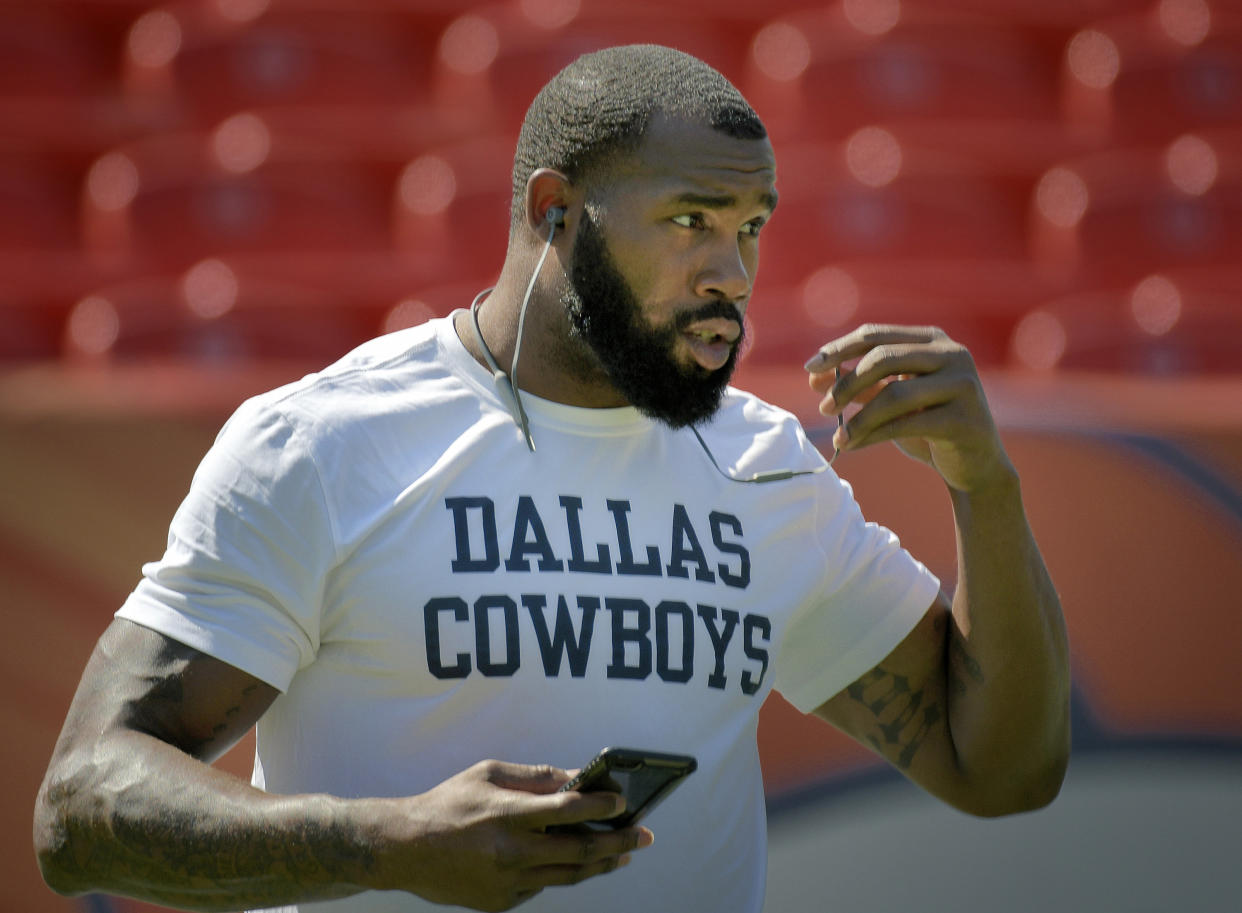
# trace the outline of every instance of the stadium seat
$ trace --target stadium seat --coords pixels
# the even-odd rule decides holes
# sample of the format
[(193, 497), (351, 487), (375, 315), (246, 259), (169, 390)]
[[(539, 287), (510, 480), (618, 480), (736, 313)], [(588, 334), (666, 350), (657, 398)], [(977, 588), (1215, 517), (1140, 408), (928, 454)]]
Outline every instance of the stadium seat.
[(410, 26), (406, 19), (372, 10), (277, 4), (256, 7), (257, 16), (242, 20), (227, 18), (212, 4), (176, 3), (147, 12), (131, 27), (125, 62), (125, 81), (130, 95), (179, 108), (191, 124), (210, 124), (238, 110), (281, 105), (392, 106), (417, 102), (425, 93), (433, 36)]
[(72, 176), (46, 166), (35, 157), (7, 154), (0, 143), (0, 251), (7, 252), (50, 250), (68, 251), (76, 248), (78, 244), (76, 187)]
[(125, 271), (117, 269), (99, 269), (86, 262), (75, 247), (47, 249), (0, 249), (0, 355), (0, 362), (7, 364), (17, 361), (59, 358), (66, 319), (74, 303), (93, 288), (126, 279)]
[(740, 86), (778, 138), (842, 138), (864, 124), (895, 119), (1005, 119), (1048, 120), (1056, 117), (1057, 53), (1028, 33), (1005, 25), (949, 16), (921, 15), (895, 3), (815, 7), (771, 21), (755, 35)]
[(238, 273), (226, 260), (208, 259), (193, 266), (180, 275), (142, 278), (91, 291), (76, 302), (66, 321), (64, 356), (71, 360), (105, 360), (115, 362), (162, 360), (189, 360), (206, 364), (242, 362), (268, 359), (313, 361), (325, 364), (380, 332), (382, 314), (372, 309), (357, 307), (319, 290), (256, 279)]
[(1159, 273), (1146, 276), (1131, 287), (1076, 293), (1046, 302), (1027, 314), (1015, 327), (1010, 346), (1011, 364), (1023, 368), (1141, 373), (1152, 375), (1242, 373), (1242, 290), (1230, 292), (1194, 287)]
[(969, 160), (928, 155), (900, 143), (883, 128), (864, 128), (844, 142), (787, 144), (780, 150), (777, 185), (782, 197), (774, 220), (764, 229), (761, 251), (762, 272), (783, 282), (795, 281), (825, 263), (840, 259), (894, 258), (1012, 258), (1025, 256), (1025, 204), (1029, 192), (1026, 180), (987, 174), (981, 164)]
[(1080, 0), (902, 0), (901, 6), (912, 11), (939, 13), (951, 12), (960, 16), (970, 16), (988, 21), (1001, 22), (1033, 32), (1059, 32), (1080, 27), (1085, 17), (1095, 18), (1118, 15), (1151, 9), (1150, 0), (1091, 0), (1087, 4)]
[(390, 249), (388, 186), (372, 173), (316, 148), (275, 146), (261, 118), (245, 114), (221, 124), (215, 131), (153, 136), (105, 154), (90, 169), (83, 198), (82, 227), (87, 251), (97, 262), (130, 261), (136, 269), (182, 269), (204, 257), (251, 251), (298, 253), (318, 256)]
[(1093, 23), (1077, 32), (1067, 43), (1062, 64), (1061, 108), (1064, 120), (1120, 144), (1166, 140), (1182, 132), (1239, 126), (1242, 109), (1242, 14), (1224, 4), (1166, 3)]
[(794, 283), (767, 282), (761, 272), (748, 316), (753, 316), (752, 343), (747, 358), (758, 363), (802, 361), (818, 345), (866, 323), (937, 326), (968, 348), (980, 366), (1003, 365), (1007, 360), (1010, 337), (1020, 318), (1058, 290), (1040, 278), (1027, 261), (1019, 259), (887, 259), (826, 261)]
[(69, 302), (47, 294), (40, 294), (38, 290), (15, 287), (12, 282), (0, 283), (0, 366), (7, 366), (17, 361), (46, 360), (56, 358), (59, 354), (64, 322), (69, 310)]
[(79, 184), (90, 162), (108, 148), (134, 139), (148, 131), (168, 127), (169, 123), (124, 102), (120, 92), (120, 62), (125, 24), (121, 15), (132, 13), (121, 0), (116, 3), (51, 1), (47, 3), (18, 3), (13, 0), (0, 0), (0, 158), (18, 157), (35, 163), (44, 174), (56, 173), (57, 179)]
[(498, 269), (506, 251), (512, 198), (511, 179), (516, 136), (508, 134), (484, 134), (455, 143), (435, 147), (408, 163), (396, 184), (392, 202), (394, 239), (399, 252), (437, 262), (446, 275), (475, 275)]
[(1225, 134), (1186, 134), (1165, 145), (1115, 148), (1055, 166), (1041, 179), (1031, 200), (1031, 255), (1045, 270), (1087, 285), (1114, 285), (1138, 279), (1143, 271), (1180, 267), (1236, 266), (1242, 259), (1242, 156), (1238, 156), (1238, 137)]
[[(433, 76), (435, 98), (442, 104), (455, 104), (486, 112), (497, 130), (516, 132), (533, 97), (554, 74), (581, 55), (607, 46), (634, 43), (661, 43), (693, 53), (729, 73), (738, 70), (747, 36), (710, 17), (687, 15), (670, 6), (654, 14), (639, 16), (629, 9), (599, 2), (577, 6), (531, 3), (491, 3), (470, 8), (448, 25), (438, 39)], [(568, 10), (563, 16), (550, 15), (557, 10)]]
[(102, 43), (90, 29), (35, 4), (27, 4), (23, 10), (0, 6), (0, 97), (25, 97), (52, 98), (89, 92), (115, 78), (115, 70)]

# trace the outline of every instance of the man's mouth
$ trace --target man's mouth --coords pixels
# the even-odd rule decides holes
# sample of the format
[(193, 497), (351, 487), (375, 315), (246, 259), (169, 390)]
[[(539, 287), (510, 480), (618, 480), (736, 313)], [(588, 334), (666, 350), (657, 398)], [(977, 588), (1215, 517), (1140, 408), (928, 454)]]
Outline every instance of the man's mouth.
[(742, 328), (736, 320), (720, 317), (694, 321), (681, 332), (687, 341), (693, 358), (700, 366), (709, 371), (716, 371), (725, 365), (742, 333)]

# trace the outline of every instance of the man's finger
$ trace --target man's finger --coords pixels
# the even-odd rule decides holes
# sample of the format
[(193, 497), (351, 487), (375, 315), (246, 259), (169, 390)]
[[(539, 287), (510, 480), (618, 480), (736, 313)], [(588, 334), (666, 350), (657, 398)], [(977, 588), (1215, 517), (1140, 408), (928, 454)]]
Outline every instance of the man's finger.
[(650, 846), (654, 840), (651, 831), (644, 827), (631, 827), (615, 830), (595, 830), (585, 829), (578, 833), (558, 833), (543, 835), (535, 839), (542, 841), (538, 854), (550, 864), (588, 864), (624, 855)]
[(944, 332), (934, 327), (925, 327), (867, 324), (844, 336), (826, 343), (804, 365), (805, 369), (813, 374), (829, 371), (851, 359), (861, 357), (876, 346), (903, 343), (926, 343), (942, 338)]
[(868, 399), (867, 393), (876, 394), (884, 383), (910, 376), (929, 375), (941, 372), (952, 363), (951, 353), (923, 345), (884, 344), (869, 351), (851, 371), (844, 371), (825, 391), (825, 406), (830, 413), (835, 413), (854, 401), (865, 403)]
[(527, 816), (532, 826), (542, 828), (581, 824), (590, 821), (599, 821), (614, 817), (625, 810), (625, 800), (622, 795), (610, 792), (594, 792), (584, 793), (570, 791), (541, 797), (529, 806), (530, 810)]
[(563, 864), (535, 867), (524, 872), (524, 883), (538, 885), (540, 890), (544, 887), (570, 885), (579, 883), (589, 878), (607, 874), (629, 864), (631, 858), (627, 855), (607, 859), (584, 865)]
[(548, 765), (524, 765), (498, 761), (484, 761), (482, 765), (483, 775), (487, 781), (498, 787), (539, 794), (547, 794), (554, 793), (572, 777), (568, 771)]

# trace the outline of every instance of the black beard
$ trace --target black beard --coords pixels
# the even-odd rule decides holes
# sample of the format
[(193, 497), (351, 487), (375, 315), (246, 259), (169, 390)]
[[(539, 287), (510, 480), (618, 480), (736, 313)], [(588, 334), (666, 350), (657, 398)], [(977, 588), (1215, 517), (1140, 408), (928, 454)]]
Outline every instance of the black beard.
[(698, 424), (710, 418), (718, 409), (735, 366), (741, 342), (736, 343), (725, 365), (711, 372), (697, 364), (682, 365), (676, 358), (676, 346), (684, 329), (697, 320), (723, 316), (743, 325), (739, 310), (730, 302), (717, 298), (690, 312), (679, 315), (669, 324), (654, 327), (646, 323), (636, 296), (614, 263), (600, 230), (588, 213), (583, 212), (572, 252), (571, 286), (563, 293), (563, 302), (576, 335), (585, 342), (615, 389), (641, 413), (675, 428)]

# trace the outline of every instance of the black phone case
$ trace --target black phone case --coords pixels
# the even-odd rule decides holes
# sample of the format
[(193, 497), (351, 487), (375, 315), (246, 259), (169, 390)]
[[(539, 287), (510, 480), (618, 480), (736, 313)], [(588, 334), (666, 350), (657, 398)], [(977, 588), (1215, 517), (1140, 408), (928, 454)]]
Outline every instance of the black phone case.
[[(617, 747), (609, 747), (600, 752), (570, 781), (561, 787), (561, 791), (576, 790), (587, 792), (604, 790), (623, 793), (626, 797), (628, 807), (620, 816), (591, 823), (596, 827), (619, 828), (631, 826), (657, 806), (678, 785), (697, 768), (697, 760), (692, 756)], [(642, 783), (629, 791), (611, 778), (613, 773), (626, 776), (642, 775)]]

